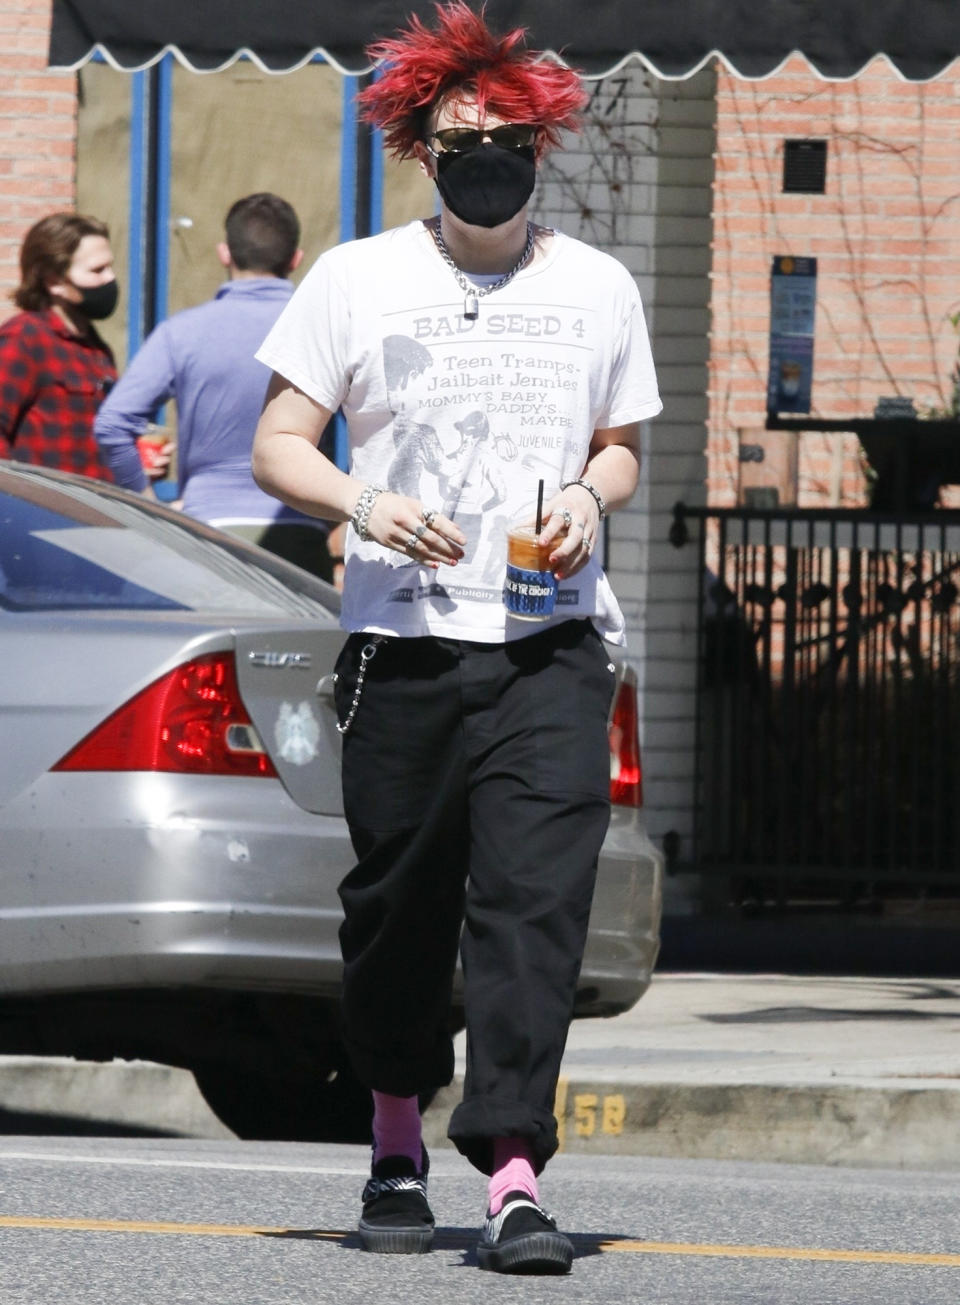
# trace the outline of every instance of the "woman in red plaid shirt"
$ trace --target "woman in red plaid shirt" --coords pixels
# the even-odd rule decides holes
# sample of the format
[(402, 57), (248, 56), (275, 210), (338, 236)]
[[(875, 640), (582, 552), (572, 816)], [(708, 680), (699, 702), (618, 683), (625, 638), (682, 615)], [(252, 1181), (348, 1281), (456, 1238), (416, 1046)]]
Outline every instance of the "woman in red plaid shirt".
[(69, 213), (56, 213), (41, 220), (28, 231), (20, 253), (21, 283), (12, 297), (22, 311), (0, 325), (0, 456), (108, 480), (113, 479), (101, 461), (93, 430), (95, 414), (117, 377), (113, 354), (91, 323), (113, 313), (118, 293), (107, 226), (98, 220)]

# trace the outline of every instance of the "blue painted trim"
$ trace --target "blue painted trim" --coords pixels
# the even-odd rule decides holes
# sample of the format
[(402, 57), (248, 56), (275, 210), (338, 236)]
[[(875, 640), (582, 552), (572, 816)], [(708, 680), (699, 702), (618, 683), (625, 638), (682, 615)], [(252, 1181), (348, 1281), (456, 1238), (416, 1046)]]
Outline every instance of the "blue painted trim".
[[(384, 152), (383, 133), (376, 127), (372, 132), (370, 196), (370, 234), (378, 233), (383, 230), (384, 168)], [(382, 69), (376, 68), (372, 75), (374, 83), (383, 76)]]
[[(344, 76), (342, 92), (341, 160), (340, 179), (340, 227), (339, 236), (341, 244), (354, 239), (356, 232), (356, 207), (357, 199), (356, 176), (357, 107), (355, 100), (357, 78), (352, 76)], [(333, 459), (340, 470), (347, 471), (349, 467), (349, 438), (345, 419), (341, 410), (334, 415)]]
[(167, 53), (159, 64), (157, 86), (157, 102), (154, 108), (157, 122), (156, 139), (156, 194), (154, 244), (156, 265), (154, 312), (157, 323), (168, 317), (171, 219), (172, 135), (172, 109), (174, 57)]
[(127, 355), (128, 361), (135, 355), (143, 340), (143, 311), (144, 241), (143, 223), (149, 154), (147, 137), (149, 85), (146, 72), (134, 72), (131, 78), (131, 125), (130, 129), (128, 230), (129, 238), (127, 284)]
[(372, 134), (371, 177), (370, 194), (370, 225), (371, 235), (383, 231), (384, 164), (383, 134), (379, 129), (375, 129)]
[(340, 243), (354, 239), (356, 229), (356, 151), (357, 107), (355, 102), (356, 86), (356, 77), (344, 75), (342, 97), (341, 163), (340, 178)]
[(334, 416), (334, 460), (338, 468), (346, 472), (349, 471), (350, 460), (348, 427), (342, 410), (338, 410)]

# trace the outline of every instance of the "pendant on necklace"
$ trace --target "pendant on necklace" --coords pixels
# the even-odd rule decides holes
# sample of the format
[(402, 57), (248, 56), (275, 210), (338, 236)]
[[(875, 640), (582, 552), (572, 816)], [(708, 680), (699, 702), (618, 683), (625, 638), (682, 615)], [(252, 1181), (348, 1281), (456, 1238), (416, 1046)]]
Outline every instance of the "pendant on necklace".
[(478, 319), (479, 313), (479, 304), (477, 294), (471, 291), (467, 291), (465, 295), (464, 306), (464, 317), (469, 320), (474, 320)]

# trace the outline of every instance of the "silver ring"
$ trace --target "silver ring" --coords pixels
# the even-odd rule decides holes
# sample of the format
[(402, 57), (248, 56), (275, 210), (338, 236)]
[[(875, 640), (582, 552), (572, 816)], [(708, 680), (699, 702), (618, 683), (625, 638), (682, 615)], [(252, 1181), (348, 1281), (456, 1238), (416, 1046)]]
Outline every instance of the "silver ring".
[(415, 549), (419, 541), (419, 537), (415, 534), (410, 537), (405, 546), (405, 551), (409, 552)]
[(593, 536), (585, 534), (582, 541), (582, 545), (586, 548), (588, 552), (592, 550), (594, 542)]
[(417, 540), (421, 540), (426, 532), (429, 528), (429, 524), (425, 523), (417, 527), (414, 533)]
[(561, 512), (565, 528), (569, 530), (573, 520), (571, 511), (564, 507)]
[(434, 519), (438, 514), (436, 509), (423, 509), (421, 514), (423, 521), (427, 527), (431, 527)]

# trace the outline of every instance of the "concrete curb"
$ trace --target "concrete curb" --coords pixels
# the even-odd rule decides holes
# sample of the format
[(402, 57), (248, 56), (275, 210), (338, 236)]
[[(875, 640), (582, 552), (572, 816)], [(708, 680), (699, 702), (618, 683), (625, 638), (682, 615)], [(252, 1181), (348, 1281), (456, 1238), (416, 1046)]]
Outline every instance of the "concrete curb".
[(61, 1057), (0, 1057), (0, 1132), (26, 1132), (18, 1124), (29, 1118), (32, 1132), (43, 1132), (43, 1121), (50, 1120), (50, 1133), (66, 1134), (72, 1124), (80, 1134), (89, 1130), (84, 1125), (107, 1125), (122, 1130), (168, 1133), (172, 1136), (231, 1140), (236, 1135), (219, 1120), (207, 1104), (189, 1071), (144, 1061), (87, 1062)]
[[(846, 1166), (960, 1170), (960, 1086), (954, 1084), (934, 1087), (896, 1088), (869, 1085), (632, 1083), (627, 1085), (584, 1079), (561, 1079), (555, 1109), (560, 1127), (561, 1153), (606, 1155), (643, 1155), (668, 1158), (741, 1160)], [(424, 1116), (424, 1139), (429, 1149), (450, 1145), (446, 1135), (447, 1121), (463, 1090), (459, 1077), (436, 1098)]]
[[(555, 1107), (564, 1151), (599, 1156), (620, 1154), (690, 1159), (707, 1158), (960, 1171), (960, 979), (944, 980), (766, 975), (736, 976), (699, 973), (657, 975), (648, 994), (632, 1009), (609, 1019), (575, 1021), (567, 1040)], [(0, 1133), (124, 1132), (216, 1139), (233, 1136), (208, 1107), (189, 1072), (144, 1062), (91, 1063), (58, 1058), (0, 1057)], [(462, 1033), (455, 1040), (455, 1078), (425, 1114), (425, 1138), (430, 1148), (445, 1147), (449, 1117), (462, 1095), (466, 1042)]]
[[(814, 1083), (630, 1083), (577, 1077), (560, 1079), (556, 1104), (562, 1153), (589, 1155), (645, 1155), (665, 1158), (716, 1159), (960, 1171), (960, 1086), (955, 1079), (933, 1086)], [(146, 1062), (84, 1062), (61, 1058), (7, 1057), (0, 1059), (0, 1132), (21, 1133), (20, 1123), (29, 1117), (31, 1132), (43, 1133), (48, 1119), (51, 1133), (98, 1131), (98, 1127), (216, 1140), (235, 1136), (211, 1111), (188, 1071)], [(461, 1074), (436, 1097), (424, 1116), (424, 1140), (429, 1149), (448, 1148), (447, 1123), (464, 1090)]]
[[(932, 1087), (820, 1083), (628, 1083), (578, 1077), (560, 1079), (555, 1107), (560, 1127), (561, 1153), (590, 1155), (645, 1155), (665, 1158), (742, 1160), (868, 1167), (960, 1170), (960, 1085), (954, 1080)], [(93, 1126), (215, 1140), (235, 1137), (208, 1107), (189, 1071), (146, 1062), (84, 1062), (61, 1058), (7, 1057), (0, 1059), (0, 1131), (18, 1132), (17, 1119), (29, 1117), (32, 1131), (41, 1132), (47, 1119), (52, 1133), (96, 1131)], [(424, 1139), (429, 1149), (450, 1147), (446, 1132), (449, 1117), (463, 1093), (461, 1074), (436, 1097), (424, 1116)]]

